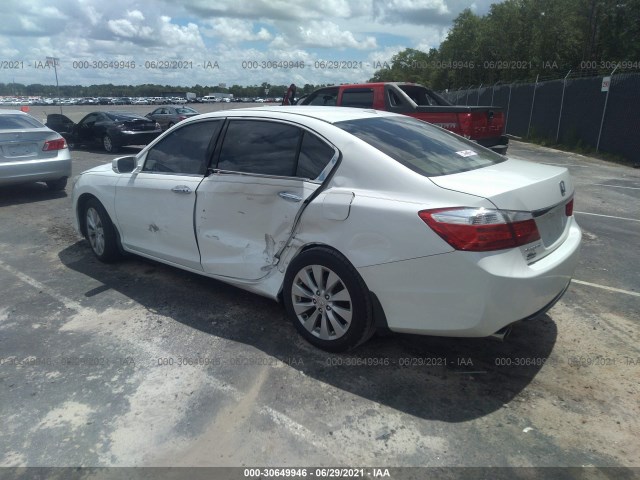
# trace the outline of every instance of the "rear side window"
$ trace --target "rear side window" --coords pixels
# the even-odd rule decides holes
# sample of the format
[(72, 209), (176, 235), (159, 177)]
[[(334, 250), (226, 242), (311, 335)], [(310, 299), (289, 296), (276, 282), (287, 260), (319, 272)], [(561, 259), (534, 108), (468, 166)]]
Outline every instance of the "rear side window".
[(282, 123), (252, 120), (231, 120), (226, 132), (221, 150), (217, 168), (223, 170), (281, 176), (295, 176), (298, 146), (302, 132), (299, 128)]
[(373, 107), (374, 94), (373, 89), (368, 88), (366, 89), (345, 89), (342, 94), (341, 106), (346, 107), (371, 108)]
[(403, 116), (361, 119), (334, 123), (335, 125), (361, 139), (410, 169), (425, 176), (438, 176), (452, 174), (476, 169), (502, 162), (506, 158), (476, 144), (422, 121)]
[(39, 122), (35, 119), (27, 115), (19, 115), (7, 114), (5, 115), (0, 115), (0, 129), (23, 129), (40, 128), (44, 128), (44, 125)]
[(222, 124), (222, 120), (215, 120), (190, 124), (176, 130), (165, 137), (148, 152), (143, 171), (147, 172), (189, 175), (204, 175), (210, 155), (209, 147), (212, 137), (217, 136)]
[(296, 176), (303, 178), (316, 179), (331, 160), (335, 154), (335, 150), (324, 142), (314, 135), (305, 131), (303, 135), (303, 139), (297, 166)]

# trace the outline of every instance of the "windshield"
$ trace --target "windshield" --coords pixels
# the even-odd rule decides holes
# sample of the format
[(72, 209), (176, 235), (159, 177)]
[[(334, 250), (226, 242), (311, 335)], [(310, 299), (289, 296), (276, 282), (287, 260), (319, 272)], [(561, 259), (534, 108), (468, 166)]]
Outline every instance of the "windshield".
[(396, 117), (370, 118), (338, 122), (334, 124), (366, 142), (400, 163), (414, 171), (428, 177), (445, 175), (477, 169), (505, 161), (506, 158), (452, 133), (419, 120), (403, 116)]
[(190, 114), (195, 113), (195, 114), (199, 113), (195, 110), (191, 108), (187, 107), (182, 107), (184, 108), (176, 108), (176, 112), (179, 114)]

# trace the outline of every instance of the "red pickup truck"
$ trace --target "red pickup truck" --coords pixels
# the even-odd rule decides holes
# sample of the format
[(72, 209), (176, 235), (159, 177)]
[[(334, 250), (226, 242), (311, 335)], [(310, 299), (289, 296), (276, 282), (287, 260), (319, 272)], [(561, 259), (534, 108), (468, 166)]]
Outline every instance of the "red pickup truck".
[(433, 91), (419, 84), (395, 82), (383, 82), (381, 83), (349, 84), (322, 88), (298, 100), (297, 105), (316, 105), (370, 108), (403, 114), (434, 124), (470, 139), (501, 154), (505, 154), (508, 147), (508, 139), (504, 134), (505, 116), (502, 108), (490, 106), (458, 106), (452, 104)]

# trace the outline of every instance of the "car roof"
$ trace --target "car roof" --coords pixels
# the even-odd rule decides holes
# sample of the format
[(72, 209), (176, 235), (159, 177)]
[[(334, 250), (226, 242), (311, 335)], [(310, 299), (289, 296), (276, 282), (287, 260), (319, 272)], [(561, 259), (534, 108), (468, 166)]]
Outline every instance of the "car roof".
[(296, 119), (311, 118), (330, 123), (360, 119), (380, 117), (401, 117), (402, 115), (378, 110), (344, 107), (322, 106), (265, 106), (263, 107), (252, 107), (218, 111), (206, 114), (203, 116), (212, 117), (229, 117), (260, 116), (293, 120)]

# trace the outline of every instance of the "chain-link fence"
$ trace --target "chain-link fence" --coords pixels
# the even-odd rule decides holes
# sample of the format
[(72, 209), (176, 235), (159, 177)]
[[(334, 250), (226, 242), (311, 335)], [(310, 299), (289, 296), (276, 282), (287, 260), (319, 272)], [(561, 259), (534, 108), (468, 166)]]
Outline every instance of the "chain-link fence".
[(539, 82), (492, 86), (442, 92), (443, 96), (453, 103), (459, 105), (493, 105), (503, 107), (506, 117), (506, 133), (519, 137), (542, 140), (575, 148), (587, 148), (617, 155), (634, 164), (640, 163), (640, 73), (625, 73), (612, 76), (607, 93), (603, 83), (604, 77), (573, 78), (569, 75), (563, 79), (552, 80)]

